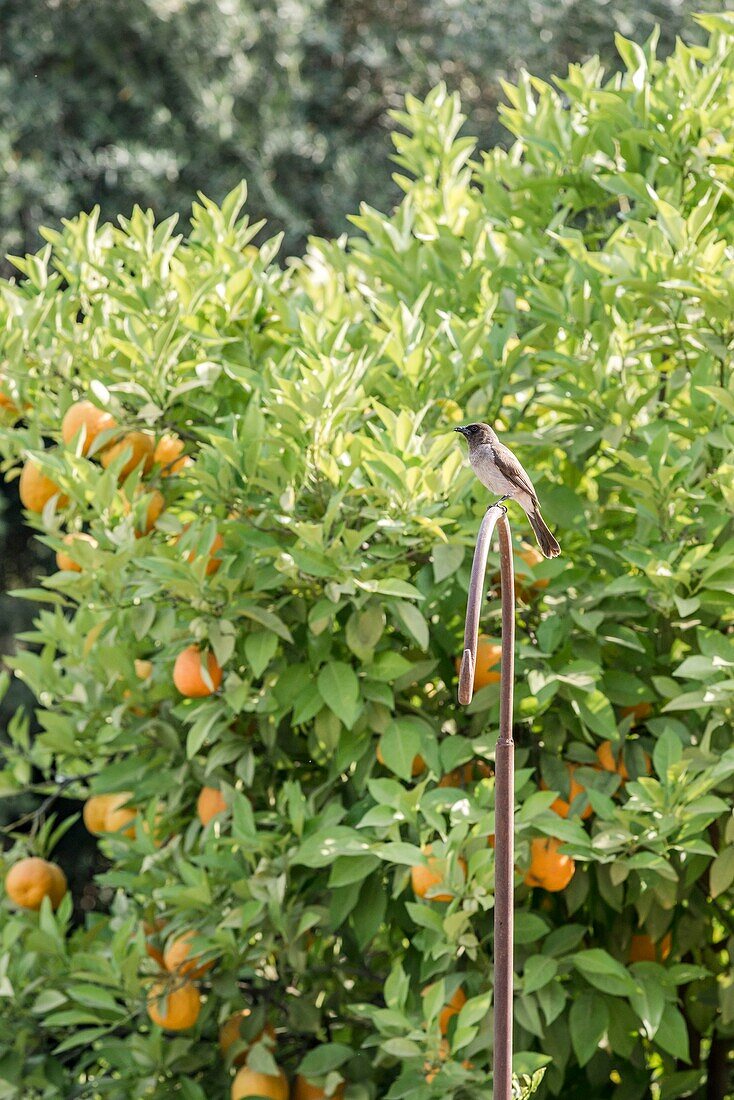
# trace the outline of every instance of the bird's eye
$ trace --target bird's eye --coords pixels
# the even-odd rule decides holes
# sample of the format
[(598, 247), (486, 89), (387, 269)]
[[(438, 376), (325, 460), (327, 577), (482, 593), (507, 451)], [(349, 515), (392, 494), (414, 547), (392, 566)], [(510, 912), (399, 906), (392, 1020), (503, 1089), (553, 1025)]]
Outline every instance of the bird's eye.
[(477, 426), (476, 425), (472, 425), (469, 429), (472, 434), (476, 434), (477, 430)]

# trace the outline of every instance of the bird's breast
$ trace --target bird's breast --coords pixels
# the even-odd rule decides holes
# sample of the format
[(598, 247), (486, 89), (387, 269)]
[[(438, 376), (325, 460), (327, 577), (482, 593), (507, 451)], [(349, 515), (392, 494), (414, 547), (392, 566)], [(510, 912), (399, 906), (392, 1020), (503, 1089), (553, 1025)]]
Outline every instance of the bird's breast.
[(512, 492), (514, 488), (496, 466), (491, 446), (481, 446), (475, 448), (470, 454), (470, 463), (478, 479), (489, 489), (500, 496)]

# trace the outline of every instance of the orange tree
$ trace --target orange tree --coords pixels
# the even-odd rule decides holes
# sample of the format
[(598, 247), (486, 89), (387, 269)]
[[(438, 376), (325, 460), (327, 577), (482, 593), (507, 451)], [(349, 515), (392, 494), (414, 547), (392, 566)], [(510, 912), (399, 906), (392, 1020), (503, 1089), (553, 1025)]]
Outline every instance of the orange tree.
[[(475, 156), (455, 99), (438, 87), (424, 103), (408, 99), (396, 143), (404, 200), (390, 217), (363, 206), (353, 240), (313, 241), (304, 259), (276, 266), (277, 239), (255, 248), (241, 187), (219, 207), (202, 197), (187, 235), (138, 211), (115, 228), (84, 215), (46, 234), (44, 251), (16, 261), (22, 279), (1, 285), (2, 454), (40, 538), (60, 553), (61, 569), (25, 595), (40, 602), (36, 623), (9, 664), (38, 697), (38, 736), (18, 714), (5, 747), (4, 794), (32, 788), (47, 796), (32, 821), (12, 830), (2, 915), (0, 1074), (5, 1096), (209, 1098), (268, 1096), (479, 1100), (491, 1086), (493, 778), (499, 685), (488, 675), (467, 712), (454, 702), (472, 540), (487, 497), (466, 469), (452, 426), (470, 417), (495, 422), (529, 466), (565, 554), (551, 563), (534, 560), (520, 515), (512, 514), (522, 564), (517, 665), (517, 1067), (526, 1093), (624, 1099), (697, 1095), (724, 1097), (734, 1025), (732, 776), (733, 394), (727, 368), (732, 316), (731, 17), (705, 16), (709, 44), (656, 62), (653, 44), (618, 43), (628, 73), (608, 86), (593, 61), (551, 87), (528, 77), (507, 92), (514, 147)], [(105, 860), (95, 909), (82, 917), (50, 865), (55, 837), (52, 798), (74, 795)], [(497, 607), (487, 604), (484, 630), (497, 639)]]

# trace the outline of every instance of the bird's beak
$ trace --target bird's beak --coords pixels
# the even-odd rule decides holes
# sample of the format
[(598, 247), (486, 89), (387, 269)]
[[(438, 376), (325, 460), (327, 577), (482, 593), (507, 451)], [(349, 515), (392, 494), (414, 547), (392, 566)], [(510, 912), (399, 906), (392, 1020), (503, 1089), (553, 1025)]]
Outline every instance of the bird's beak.
[(466, 434), (466, 428), (462, 426), (453, 429), (454, 431), (459, 433), (465, 436)]

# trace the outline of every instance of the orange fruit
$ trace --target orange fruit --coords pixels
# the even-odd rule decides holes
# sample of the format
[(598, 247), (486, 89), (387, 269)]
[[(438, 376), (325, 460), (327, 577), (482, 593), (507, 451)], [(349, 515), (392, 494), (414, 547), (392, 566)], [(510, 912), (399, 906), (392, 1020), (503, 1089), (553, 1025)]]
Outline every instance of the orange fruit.
[[(241, 1037), (240, 1030), (240, 1026), (242, 1019), (247, 1017), (250, 1013), (250, 1009), (244, 1009), (230, 1015), (221, 1025), (219, 1031), (218, 1042), (221, 1053), (225, 1056), (233, 1044), (239, 1041)], [(247, 1052), (243, 1051), (241, 1054), (237, 1055), (234, 1061), (234, 1065), (241, 1064), (246, 1060)]]
[[(83, 567), (77, 563), (74, 558), (62, 549), (56, 552), (56, 559), (58, 570), (81, 572)], [(93, 548), (98, 546), (97, 540), (85, 533), (71, 533), (64, 536), (63, 541), (64, 545), (72, 546), (77, 542), (85, 542)]]
[(137, 816), (137, 812), (133, 807), (126, 804), (131, 796), (131, 792), (122, 792), (116, 795), (110, 796), (106, 819), (106, 831), (110, 833), (123, 832), (124, 836), (135, 837), (135, 826), (127, 827)]
[(320, 1086), (313, 1084), (302, 1075), (298, 1074), (294, 1080), (291, 1096), (291, 1100), (326, 1100), (343, 1100), (346, 1085), (344, 1083), (340, 1083), (327, 1099), (327, 1093)]
[[(623, 759), (621, 743), (615, 748), (611, 741), (605, 741), (597, 747), (596, 753), (599, 763), (604, 770), (617, 773), (625, 783), (629, 778), (629, 774)], [(647, 753), (643, 753), (645, 766), (648, 775), (652, 775), (652, 762), (650, 757)]]
[(222, 680), (222, 670), (213, 654), (207, 650), (204, 654), (211, 684), (207, 683), (202, 674), (202, 653), (197, 645), (193, 644), (182, 651), (177, 657), (174, 665), (173, 680), (176, 687), (181, 694), (190, 698), (201, 698), (210, 695), (220, 687)]
[(616, 772), (621, 778), (623, 782), (629, 779), (629, 774), (621, 754), (621, 744), (618, 750), (618, 757), (615, 757), (615, 753), (611, 741), (607, 740), (599, 745), (596, 750), (596, 754), (602, 769), (611, 772)]
[(107, 808), (109, 796), (105, 795), (91, 796), (84, 804), (82, 816), (85, 826), (90, 833), (97, 836), (102, 835), (106, 830)]
[(493, 773), (491, 766), (481, 759), (475, 759), (448, 772), (440, 779), (438, 786), (442, 788), (450, 787), (455, 788), (465, 788), (481, 779), (491, 777)]
[(63, 417), (61, 428), (62, 439), (65, 445), (71, 445), (78, 433), (82, 430), (81, 453), (85, 455), (89, 452), (97, 437), (103, 432), (117, 428), (117, 423), (112, 415), (86, 399), (71, 405)]
[[(222, 562), (221, 558), (217, 556), (217, 552), (223, 548), (224, 544), (223, 536), (217, 532), (213, 539), (208, 552), (208, 559), (205, 571), (205, 575), (212, 575), (218, 570)], [(193, 564), (197, 560), (196, 553), (192, 550), (186, 554), (186, 560), (189, 564)], [(184, 531), (188, 530), (190, 525), (188, 524), (184, 527)]]
[(163, 495), (159, 490), (156, 489), (146, 495), (149, 497), (144, 520), (140, 526), (136, 526), (135, 534), (137, 538), (149, 533), (154, 527), (165, 506), (166, 501)]
[[(499, 683), (501, 679), (499, 668), (501, 657), (501, 645), (493, 641), (486, 635), (480, 634), (478, 638), (476, 656), (476, 660), (474, 680), (474, 692), (492, 683)], [(458, 675), (461, 667), (461, 658), (457, 658), (455, 663)]]
[(150, 679), (153, 672), (153, 664), (150, 660), (144, 659), (134, 659), (134, 665), (135, 673), (139, 679), (144, 680)]
[(197, 799), (197, 814), (202, 825), (205, 826), (217, 815), (225, 811), (227, 807), (224, 797), (219, 789), (205, 786), (201, 790)]
[[(429, 890), (443, 883), (446, 866), (446, 860), (431, 856), (432, 846), (427, 844), (422, 850), (427, 857), (427, 865), (417, 865), (411, 868), (411, 882), (413, 890), (417, 897), (424, 898)], [(445, 902), (452, 901), (455, 895), (448, 893), (435, 893), (427, 900)], [(465, 877), (467, 873), (467, 863), (460, 856), (458, 861), (462, 868)]]
[(186, 1030), (195, 1024), (200, 1012), (201, 998), (198, 989), (191, 981), (175, 986), (162, 981), (152, 985), (147, 1001), (147, 1012), (153, 1022), (165, 1030), (174, 1031)]
[(67, 890), (67, 880), (59, 865), (38, 857), (26, 857), (11, 867), (5, 879), (5, 888), (8, 896), (17, 906), (31, 910), (38, 910), (41, 906), (44, 897), (49, 897), (53, 909), (58, 907)]
[(214, 960), (201, 961), (201, 956), (197, 955), (190, 958), (191, 944), (197, 934), (193, 930), (189, 930), (174, 939), (166, 948), (164, 952), (164, 965), (169, 972), (195, 979), (201, 978), (214, 964)]
[[(450, 1020), (454, 1016), (458, 1014), (467, 1000), (466, 995), (462, 987), (458, 987), (441, 1010), (439, 1014), (439, 1026), (441, 1035), (446, 1036)], [(429, 985), (421, 992), (424, 997), (431, 987)]]
[(459, 987), (455, 991), (447, 1003), (441, 1011), (439, 1015), (439, 1022), (440, 1032), (444, 1037), (447, 1033), (450, 1019), (459, 1013), (461, 1009), (466, 1002), (467, 998), (463, 988)]
[(29, 459), (24, 465), (19, 480), (19, 494), (21, 502), (28, 511), (40, 514), (50, 499), (58, 493), (57, 507), (64, 507), (68, 502), (68, 497), (62, 493), (59, 487), (51, 478), (47, 477), (33, 461)]
[(575, 863), (572, 857), (559, 853), (558, 849), (563, 842), (557, 838), (547, 837), (535, 837), (531, 843), (531, 862), (523, 880), (528, 886), (541, 887), (550, 892), (562, 891), (568, 885), (575, 871)]
[[(416, 754), (413, 759), (411, 767), (411, 771), (412, 777), (415, 777), (423, 772), (426, 767), (425, 761), (420, 754)], [(381, 748), (379, 741), (376, 748), (376, 758), (381, 765), (385, 766), (385, 763)]]
[(99, 836), (109, 833), (117, 833), (123, 831), (123, 835), (134, 838), (135, 828), (129, 824), (137, 817), (137, 811), (126, 804), (132, 796), (132, 792), (119, 792), (91, 796), (85, 803), (83, 810), (83, 820), (88, 831), (94, 835)]
[[(230, 1049), (236, 1042), (244, 1041), (241, 1031), (241, 1023), (251, 1015), (251, 1008), (245, 1008), (230, 1015), (220, 1027), (218, 1040), (220, 1049), (225, 1057)], [(234, 1058), (233, 1065), (241, 1065), (246, 1061), (250, 1048), (267, 1036), (270, 1041), (270, 1046), (274, 1045), (276, 1040), (275, 1030), (269, 1022), (257, 1036), (249, 1041), (246, 1049), (242, 1049)]]
[[(550, 809), (555, 812), (564, 819), (568, 817), (571, 802), (578, 796), (585, 792), (585, 787), (574, 778), (574, 773), (576, 769), (575, 765), (568, 763), (567, 766), (570, 777), (570, 783), (569, 798), (567, 802), (561, 795), (551, 803)], [(587, 802), (585, 808), (581, 811), (580, 816), (584, 820), (591, 816), (593, 811), (591, 805)], [(540, 786), (542, 790), (548, 790), (547, 784), (541, 779)]]
[(52, 878), (52, 888), (50, 896), (52, 906), (55, 910), (61, 902), (67, 891), (68, 887), (66, 876), (60, 866), (53, 862), (49, 862), (49, 866)]
[(119, 475), (119, 479), (123, 480), (137, 467), (142, 463), (143, 472), (147, 473), (151, 468), (153, 464), (154, 441), (150, 433), (141, 431), (129, 431), (120, 440), (104, 450), (101, 457), (101, 462), (104, 468), (108, 468), (113, 462), (123, 455), (127, 456)]
[(636, 962), (646, 961), (657, 962), (665, 961), (671, 953), (672, 945), (672, 936), (670, 932), (664, 935), (657, 945), (647, 933), (637, 933), (632, 935), (629, 951), (629, 962)]
[(182, 454), (185, 446), (184, 441), (174, 433), (162, 435), (156, 444), (153, 456), (154, 463), (162, 467), (160, 473), (162, 477), (172, 476), (193, 463), (192, 459), (188, 456)]
[(622, 707), (620, 713), (622, 718), (632, 715), (633, 719), (631, 726), (632, 728), (652, 714), (653, 708), (650, 702), (643, 701), (639, 703), (631, 706)]
[(281, 1068), (275, 1076), (258, 1072), (244, 1065), (238, 1072), (232, 1084), (231, 1091), (231, 1100), (248, 1100), (255, 1097), (271, 1100), (288, 1100), (289, 1096), (288, 1080)]

